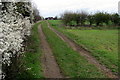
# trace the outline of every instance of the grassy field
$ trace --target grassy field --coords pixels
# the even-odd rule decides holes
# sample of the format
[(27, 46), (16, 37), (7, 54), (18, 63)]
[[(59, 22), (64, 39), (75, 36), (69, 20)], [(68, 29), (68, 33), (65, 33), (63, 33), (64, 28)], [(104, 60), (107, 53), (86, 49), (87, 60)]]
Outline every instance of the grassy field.
[(28, 79), (32, 80), (31, 79), (39, 78), (43, 78), (43, 73), (41, 64), (40, 59), (42, 53), (40, 47), (40, 41), (39, 37), (38, 33), (39, 35), (38, 30), (38, 25), (41, 23), (37, 23), (33, 26), (32, 31), (32, 33), (30, 37), (29, 36), (27, 41), (26, 42), (27, 46), (26, 50), (27, 49), (26, 53), (23, 54), (25, 55), (22, 60), (24, 64), (24, 69), (26, 70), (23, 70), (19, 77), (20, 80), (22, 79), (20, 78)]
[(52, 31), (47, 27), (47, 23), (46, 22), (42, 22), (43, 33), (44, 32), (46, 36), (46, 39), (50, 45), (50, 46), (57, 61), (57, 63), (58, 63), (61, 70), (65, 75), (70, 77), (72, 78), (76, 77), (74, 78), (80, 78), (78, 77), (83, 78), (105, 78), (105, 76), (93, 65), (89, 63), (88, 62), (85, 58), (79, 55), (79, 53), (78, 53), (73, 50), (63, 41)]
[(118, 74), (118, 30), (110, 30), (104, 29), (106, 30), (102, 29), (104, 30), (95, 29), (89, 30), (85, 29), (87, 30), (70, 29), (66, 29), (62, 26), (61, 25), (60, 26), (61, 22), (60, 20), (52, 20), (50, 21), (49, 21), (54, 28), (63, 33), (67, 36), (73, 40), (78, 44), (82, 46), (88, 50), (91, 51), (92, 54), (90, 55), (92, 55), (97, 59), (103, 64), (104, 64), (110, 69), (114, 72), (117, 72)]

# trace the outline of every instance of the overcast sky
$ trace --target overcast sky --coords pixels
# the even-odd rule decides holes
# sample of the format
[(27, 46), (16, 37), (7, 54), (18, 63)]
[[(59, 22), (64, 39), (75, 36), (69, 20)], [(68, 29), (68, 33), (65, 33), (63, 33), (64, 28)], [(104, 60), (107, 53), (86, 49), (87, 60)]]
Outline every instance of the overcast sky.
[(52, 17), (57, 16), (58, 16), (64, 12), (67, 11), (79, 11), (83, 10), (89, 12), (89, 13), (93, 13), (99, 11), (107, 12), (112, 13), (117, 13), (118, 11), (118, 4), (119, 0), (32, 0), (36, 5), (38, 8), (40, 12), (40, 15), (44, 16), (42, 17), (54, 16)]

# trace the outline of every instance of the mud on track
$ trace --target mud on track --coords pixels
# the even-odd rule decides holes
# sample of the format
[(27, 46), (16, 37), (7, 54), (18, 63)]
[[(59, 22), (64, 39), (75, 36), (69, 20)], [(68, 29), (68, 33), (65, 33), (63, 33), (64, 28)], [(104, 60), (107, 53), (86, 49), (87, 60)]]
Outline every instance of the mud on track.
[(84, 56), (89, 62), (90, 63), (95, 65), (99, 70), (103, 72), (103, 74), (104, 74), (110, 78), (118, 78), (118, 76), (112, 73), (110, 69), (106, 68), (106, 66), (99, 63), (99, 61), (97, 61), (94, 57), (89, 54), (92, 54), (88, 51), (84, 49), (84, 48), (77, 44), (72, 40), (67, 37), (63, 34), (51, 27), (49, 26), (51, 25), (47, 22), (48, 23), (48, 27), (54, 32), (56, 33), (58, 37), (59, 37), (65, 42), (74, 50), (80, 53), (80, 55)]
[(63, 78), (63, 76), (61, 75), (59, 67), (57, 63), (56, 62), (55, 57), (54, 57), (51, 49), (47, 41), (46, 42), (46, 38), (42, 30), (41, 26), (41, 24), (38, 28), (39, 33), (41, 42), (42, 51), (43, 53), (42, 57), (42, 61), (44, 72), (44, 76), (47, 78)]

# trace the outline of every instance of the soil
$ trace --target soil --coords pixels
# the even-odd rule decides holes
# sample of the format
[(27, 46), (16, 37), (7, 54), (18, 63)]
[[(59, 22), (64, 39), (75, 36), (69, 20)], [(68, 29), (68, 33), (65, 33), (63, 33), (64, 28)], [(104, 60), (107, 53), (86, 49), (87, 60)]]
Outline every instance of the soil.
[(47, 78), (63, 78), (62, 74), (61, 73), (60, 69), (56, 61), (51, 49), (47, 41), (46, 42), (46, 38), (42, 30), (41, 25), (38, 27), (41, 43), (41, 46), (43, 54), (42, 55), (42, 61), (41, 59), (44, 73), (44, 76)]
[(79, 52), (79, 54), (85, 57), (89, 62), (90, 63), (95, 65), (99, 70), (103, 72), (103, 74), (104, 74), (110, 78), (118, 78), (117, 74), (116, 76), (113, 72), (110, 72), (112, 71), (105, 66), (106, 65), (100, 64), (100, 62), (94, 58), (91, 54), (91, 52), (90, 52), (82, 47), (82, 46), (79, 45), (72, 40), (70, 39), (66, 36), (60, 32), (49, 26), (51, 25), (48, 23), (48, 27), (54, 32), (59, 36), (57, 37), (59, 37), (65, 42), (74, 50), (78, 52)]

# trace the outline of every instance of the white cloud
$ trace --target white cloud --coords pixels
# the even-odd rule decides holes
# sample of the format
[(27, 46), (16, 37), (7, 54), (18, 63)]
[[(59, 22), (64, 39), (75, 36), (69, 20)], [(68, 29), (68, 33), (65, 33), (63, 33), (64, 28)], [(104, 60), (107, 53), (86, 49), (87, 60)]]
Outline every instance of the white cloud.
[(85, 10), (89, 12), (102, 11), (111, 13), (116, 12), (118, 12), (118, 4), (119, 0), (31, 0), (35, 3), (36, 3), (37, 6), (40, 11), (41, 15), (45, 17), (50, 16), (55, 16), (60, 14), (67, 10), (75, 11), (80, 10)]

